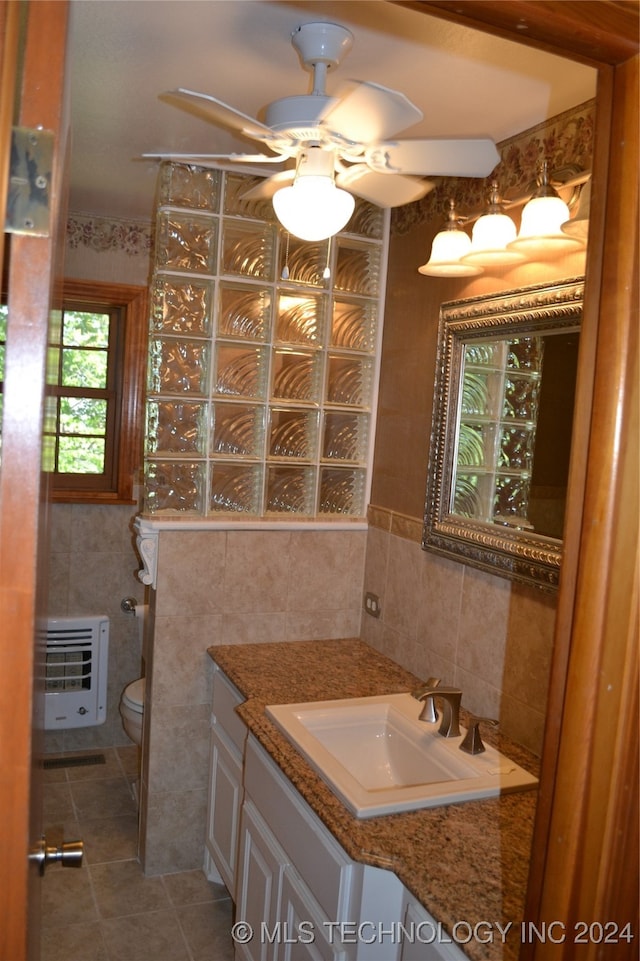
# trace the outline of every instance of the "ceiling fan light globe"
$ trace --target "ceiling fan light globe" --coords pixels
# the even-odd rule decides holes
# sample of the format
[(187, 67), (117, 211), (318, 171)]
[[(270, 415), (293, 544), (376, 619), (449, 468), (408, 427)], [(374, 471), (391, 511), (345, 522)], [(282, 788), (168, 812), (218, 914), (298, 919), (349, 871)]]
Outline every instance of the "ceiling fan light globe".
[(355, 202), (353, 196), (346, 191), (336, 187), (331, 177), (317, 176), (304, 176), (297, 179), (293, 185), (278, 190), (273, 197), (273, 204), (276, 215), (281, 224), (290, 234), (306, 241), (317, 241), (325, 239), (339, 232), (348, 222), (354, 210)]

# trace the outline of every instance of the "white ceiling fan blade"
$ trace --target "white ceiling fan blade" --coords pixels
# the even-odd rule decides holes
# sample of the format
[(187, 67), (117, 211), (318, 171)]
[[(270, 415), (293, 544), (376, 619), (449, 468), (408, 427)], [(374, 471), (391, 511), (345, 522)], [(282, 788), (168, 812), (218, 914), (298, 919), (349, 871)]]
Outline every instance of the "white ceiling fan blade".
[(241, 194), (241, 200), (260, 200), (271, 199), (278, 190), (293, 183), (296, 174), (295, 170), (285, 170), (277, 173), (258, 184)]
[(423, 113), (401, 93), (371, 82), (363, 81), (350, 81), (334, 105), (330, 107), (322, 119), (322, 124), (348, 141), (367, 144), (384, 140), (422, 120)]
[(181, 163), (191, 163), (196, 165), (205, 166), (205, 161), (210, 165), (214, 162), (219, 163), (223, 162), (238, 163), (257, 163), (261, 164), (284, 163), (287, 158), (281, 155), (251, 154), (241, 154), (237, 153), (225, 154), (205, 154), (170, 152), (141, 154), (143, 159), (165, 160)]
[(203, 120), (229, 128), (234, 131), (252, 139), (265, 140), (273, 137), (273, 131), (259, 121), (230, 106), (215, 97), (181, 88), (158, 95), (160, 100), (193, 114)]
[(424, 180), (400, 175), (391, 176), (373, 171), (362, 163), (338, 174), (336, 178), (336, 183), (339, 187), (375, 204), (384, 207), (394, 207), (413, 202), (424, 196), (433, 188), (434, 184)]
[(438, 176), (479, 177), (487, 177), (500, 161), (500, 156), (493, 141), (487, 138), (468, 139), (429, 139), (403, 140), (396, 142), (382, 143), (368, 147), (365, 151), (365, 159), (373, 170), (380, 172)]

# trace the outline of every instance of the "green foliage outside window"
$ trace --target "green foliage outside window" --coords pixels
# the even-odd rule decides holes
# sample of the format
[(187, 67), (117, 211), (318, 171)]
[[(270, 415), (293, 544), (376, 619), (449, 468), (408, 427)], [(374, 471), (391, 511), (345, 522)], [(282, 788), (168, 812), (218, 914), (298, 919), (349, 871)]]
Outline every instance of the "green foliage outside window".
[(107, 397), (111, 318), (108, 313), (65, 310), (62, 315), (61, 342), (50, 358), (56, 362), (58, 387), (57, 428), (57, 472), (67, 474), (102, 474), (105, 468), (108, 403)]

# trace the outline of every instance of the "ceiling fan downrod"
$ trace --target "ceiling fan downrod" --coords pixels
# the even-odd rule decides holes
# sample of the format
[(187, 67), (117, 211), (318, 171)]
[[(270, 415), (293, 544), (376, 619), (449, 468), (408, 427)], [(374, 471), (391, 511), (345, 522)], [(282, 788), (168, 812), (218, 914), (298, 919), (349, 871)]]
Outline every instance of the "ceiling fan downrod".
[(328, 71), (338, 66), (351, 49), (354, 39), (351, 31), (341, 25), (325, 22), (314, 22), (300, 25), (292, 34), (291, 41), (305, 68), (313, 70), (313, 95), (326, 96), (326, 79)]

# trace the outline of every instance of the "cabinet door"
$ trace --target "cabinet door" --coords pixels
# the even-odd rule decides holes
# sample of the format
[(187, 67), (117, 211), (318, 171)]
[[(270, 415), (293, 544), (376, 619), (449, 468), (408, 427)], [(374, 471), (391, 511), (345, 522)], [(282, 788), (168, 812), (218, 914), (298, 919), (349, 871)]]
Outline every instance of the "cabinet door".
[(282, 890), (282, 904), (280, 913), (282, 937), (278, 949), (278, 961), (346, 961), (348, 956), (342, 946), (338, 942), (337, 926), (329, 924), (303, 881), (292, 867), (285, 868)]
[(400, 961), (467, 961), (467, 957), (456, 944), (451, 942), (447, 934), (422, 905), (406, 893), (405, 898), (405, 908), (403, 925), (404, 929), (404, 935), (401, 947)]
[(237, 857), (239, 824), (243, 790), (242, 785), (242, 759), (234, 745), (226, 737), (220, 726), (215, 724), (211, 733), (210, 778), (206, 847), (221, 877), (233, 898), (235, 898)]
[(246, 800), (242, 808), (240, 854), (238, 872), (236, 921), (247, 922), (254, 934), (246, 944), (236, 944), (236, 954), (248, 961), (276, 961), (278, 948), (282, 882), (286, 861), (286, 857), (251, 801)]

